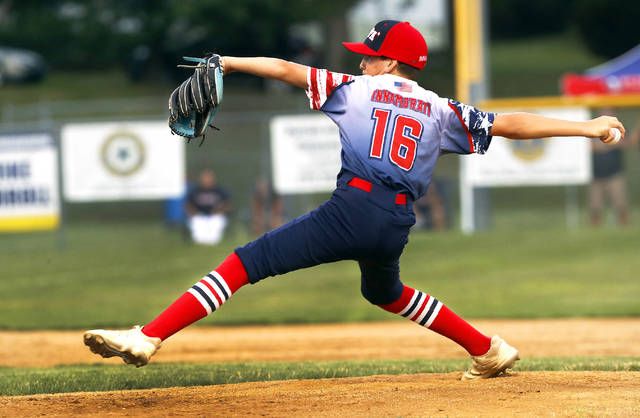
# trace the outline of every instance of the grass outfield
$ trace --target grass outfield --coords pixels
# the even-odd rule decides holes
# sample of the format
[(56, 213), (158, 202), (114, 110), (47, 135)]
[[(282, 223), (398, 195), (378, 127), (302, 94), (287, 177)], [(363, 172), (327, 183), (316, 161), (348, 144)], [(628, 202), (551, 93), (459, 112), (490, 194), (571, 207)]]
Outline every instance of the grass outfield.
[[(640, 316), (640, 283), (638, 279), (640, 238), (637, 228), (570, 231), (563, 229), (527, 228), (519, 231), (502, 231), (466, 236), (453, 232), (440, 234), (414, 233), (401, 261), (401, 274), (405, 283), (432, 293), (460, 313), (471, 318), (530, 318), (586, 316)], [(86, 224), (70, 226), (66, 232), (66, 248), (58, 249), (55, 234), (5, 235), (0, 237), (0, 329), (78, 329), (102, 326), (125, 326), (146, 322), (183, 292), (247, 237), (238, 237), (213, 248), (186, 245), (178, 235), (153, 224), (120, 223), (101, 225)], [(334, 322), (381, 320), (394, 318), (369, 304), (359, 295), (359, 272), (354, 262), (340, 262), (291, 273), (242, 290), (219, 312), (202, 322), (211, 324)]]
[(516, 39), (491, 42), (489, 48), (491, 93), (494, 97), (523, 96), (537, 96), (560, 95), (559, 82), (562, 76), (567, 73), (581, 73), (586, 69), (602, 63), (604, 59), (595, 55), (589, 51), (576, 33), (569, 31), (559, 36), (550, 35), (527, 39)]
[[(444, 373), (464, 370), (469, 360), (432, 360), (388, 361), (362, 361), (242, 363), (207, 364), (153, 364), (138, 370), (132, 367), (95, 365), (91, 366), (65, 366), (50, 368), (0, 368), (0, 396), (89, 391), (99, 391), (211, 385), (261, 381), (369, 376), (382, 374), (387, 375), (426, 373)], [(576, 358), (552, 358), (523, 360), (518, 363), (518, 371), (640, 371), (640, 359), (628, 357), (580, 357)]]

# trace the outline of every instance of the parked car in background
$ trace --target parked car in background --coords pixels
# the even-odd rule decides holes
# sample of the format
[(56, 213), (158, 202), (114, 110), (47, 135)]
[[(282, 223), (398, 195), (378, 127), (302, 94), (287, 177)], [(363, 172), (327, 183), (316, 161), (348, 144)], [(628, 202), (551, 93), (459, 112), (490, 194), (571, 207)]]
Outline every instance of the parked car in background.
[(15, 83), (28, 83), (41, 81), (45, 76), (47, 72), (47, 66), (45, 61), (40, 54), (32, 51), (23, 49), (6, 47), (0, 47), (0, 85)]

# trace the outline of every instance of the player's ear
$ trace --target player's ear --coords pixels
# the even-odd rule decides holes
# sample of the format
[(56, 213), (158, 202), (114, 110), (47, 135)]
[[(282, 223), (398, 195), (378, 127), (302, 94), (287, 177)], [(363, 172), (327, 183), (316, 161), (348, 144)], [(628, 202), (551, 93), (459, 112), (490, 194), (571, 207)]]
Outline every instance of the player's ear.
[(385, 73), (392, 73), (397, 69), (398, 65), (398, 61), (394, 59), (387, 58), (385, 61)]

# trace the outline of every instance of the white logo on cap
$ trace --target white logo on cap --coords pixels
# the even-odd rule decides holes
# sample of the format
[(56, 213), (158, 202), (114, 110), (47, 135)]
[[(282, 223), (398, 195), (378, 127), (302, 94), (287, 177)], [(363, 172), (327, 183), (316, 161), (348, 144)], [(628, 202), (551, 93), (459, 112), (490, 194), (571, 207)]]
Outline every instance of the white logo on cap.
[(376, 31), (374, 27), (369, 33), (367, 36), (368, 39), (372, 42), (374, 41), (376, 37), (380, 35), (380, 32)]

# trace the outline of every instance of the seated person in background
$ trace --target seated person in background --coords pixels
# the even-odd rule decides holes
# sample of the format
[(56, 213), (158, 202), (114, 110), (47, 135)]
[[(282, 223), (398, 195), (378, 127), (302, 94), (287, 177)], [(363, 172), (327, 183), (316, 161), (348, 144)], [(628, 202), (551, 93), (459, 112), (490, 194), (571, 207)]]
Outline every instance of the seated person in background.
[(428, 188), (426, 194), (414, 202), (414, 211), (416, 219), (415, 227), (421, 229), (429, 229), (437, 231), (444, 231), (447, 227), (447, 222), (444, 198), (438, 182), (434, 180)]
[(221, 241), (227, 224), (227, 215), (230, 210), (230, 197), (229, 193), (218, 185), (216, 175), (213, 170), (206, 169), (201, 172), (198, 183), (188, 194), (185, 202), (188, 219), (188, 225), (191, 235), (192, 240), (196, 243), (202, 244), (215, 245)]
[[(615, 212), (617, 224), (623, 226), (629, 224), (630, 216), (624, 165), (624, 149), (636, 145), (640, 139), (640, 123), (629, 137), (628, 141), (621, 142), (617, 144), (605, 144), (598, 141), (592, 141), (592, 165), (593, 175), (589, 190), (589, 205), (590, 221), (592, 226), (602, 225), (604, 212), (607, 201)], [(600, 114), (607, 115), (613, 115), (613, 110), (605, 109)]]
[(255, 236), (260, 235), (268, 230), (274, 229), (284, 224), (283, 219), (284, 207), (282, 197), (275, 192), (271, 183), (267, 180), (263, 178), (259, 178), (256, 182), (252, 199), (252, 231)]

